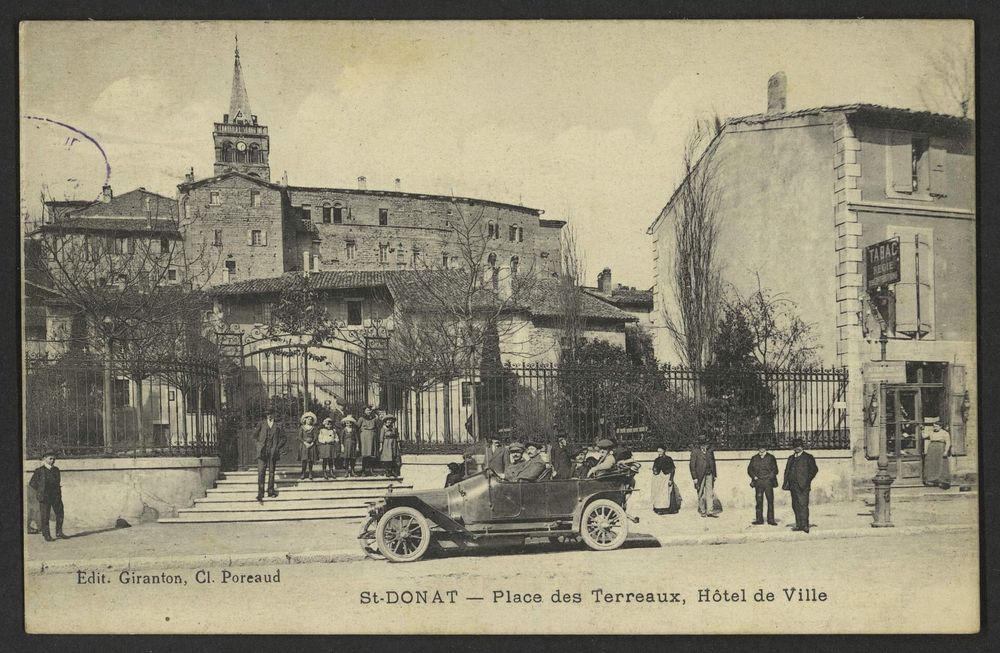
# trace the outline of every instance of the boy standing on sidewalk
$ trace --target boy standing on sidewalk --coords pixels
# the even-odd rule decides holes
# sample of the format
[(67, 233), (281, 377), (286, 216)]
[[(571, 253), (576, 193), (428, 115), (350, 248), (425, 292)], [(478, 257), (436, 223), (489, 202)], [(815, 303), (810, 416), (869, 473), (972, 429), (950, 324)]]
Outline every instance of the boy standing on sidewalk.
[(42, 459), (43, 465), (34, 470), (29, 486), (35, 490), (37, 496), (39, 511), (39, 525), (45, 541), (50, 542), (55, 540), (50, 533), (50, 516), (54, 511), (56, 520), (56, 538), (63, 539), (69, 539), (63, 532), (64, 512), (61, 491), (61, 476), (59, 468), (54, 465), (55, 459), (55, 453), (50, 451), (43, 454)]

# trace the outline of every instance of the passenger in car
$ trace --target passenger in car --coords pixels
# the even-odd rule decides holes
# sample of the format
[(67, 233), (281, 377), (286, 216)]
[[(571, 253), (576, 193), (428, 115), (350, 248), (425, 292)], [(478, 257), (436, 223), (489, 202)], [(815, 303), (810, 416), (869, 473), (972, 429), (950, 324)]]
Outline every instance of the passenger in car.
[(536, 481), (541, 477), (546, 470), (546, 466), (540, 455), (540, 450), (538, 444), (530, 442), (525, 445), (525, 452), (526, 456), (522, 464), (517, 467), (516, 473), (512, 474), (508, 473), (507, 480), (514, 481), (527, 481), (531, 482)]
[(524, 466), (526, 461), (523, 459), (524, 445), (519, 442), (513, 441), (506, 447), (509, 456), (505, 466), (505, 470), (503, 474), (498, 474), (502, 480), (513, 480), (520, 468)]
[(613, 453), (614, 443), (610, 440), (605, 438), (598, 441), (596, 445), (600, 452), (600, 456), (596, 464), (591, 467), (587, 474), (588, 478), (593, 477), (601, 473), (611, 469), (615, 466), (615, 457)]
[(491, 436), (484, 451), (483, 468), (492, 470), (499, 476), (503, 478), (509, 455), (507, 448), (503, 447), (499, 437), (495, 436)]
[(465, 476), (463, 472), (464, 465), (454, 462), (452, 462), (447, 465), (449, 472), (446, 477), (445, 484), (446, 488), (458, 483), (462, 481)]

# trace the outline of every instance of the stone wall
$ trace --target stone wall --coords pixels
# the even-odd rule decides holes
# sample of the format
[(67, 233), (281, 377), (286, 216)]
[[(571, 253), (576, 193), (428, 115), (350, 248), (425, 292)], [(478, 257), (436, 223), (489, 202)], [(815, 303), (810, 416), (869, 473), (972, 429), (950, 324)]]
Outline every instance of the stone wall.
[[(178, 509), (194, 506), (194, 499), (204, 497), (208, 488), (212, 487), (219, 475), (220, 461), (218, 457), (158, 458), (106, 458), (57, 460), (56, 465), (61, 471), (63, 500), (65, 509), (65, 528), (69, 534), (113, 527), (120, 517), (133, 524), (169, 516), (176, 516)], [(33, 471), (41, 464), (37, 461), (25, 461), (23, 478), (25, 497), (29, 496), (27, 485)], [(29, 515), (38, 507), (29, 503), (25, 515)]]

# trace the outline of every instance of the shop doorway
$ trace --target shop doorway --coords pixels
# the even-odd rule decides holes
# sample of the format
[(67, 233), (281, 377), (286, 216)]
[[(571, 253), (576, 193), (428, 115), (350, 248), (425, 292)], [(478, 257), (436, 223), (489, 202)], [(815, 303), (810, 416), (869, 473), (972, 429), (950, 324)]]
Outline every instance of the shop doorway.
[(889, 471), (897, 480), (919, 482), (922, 476), (924, 447), (922, 435), (924, 419), (930, 417), (946, 419), (948, 398), (945, 381), (947, 372), (947, 363), (907, 362), (906, 367), (906, 383), (882, 385), (882, 404), (885, 408), (885, 437), (886, 449), (889, 459)]

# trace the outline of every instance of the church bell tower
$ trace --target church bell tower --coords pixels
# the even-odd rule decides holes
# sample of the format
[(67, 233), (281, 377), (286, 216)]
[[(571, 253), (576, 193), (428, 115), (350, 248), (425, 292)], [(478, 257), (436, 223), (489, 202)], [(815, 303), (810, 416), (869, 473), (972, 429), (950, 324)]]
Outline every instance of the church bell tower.
[(269, 181), (269, 138), (266, 126), (258, 124), (257, 117), (251, 111), (241, 66), (237, 40), (235, 51), (235, 57), (229, 113), (224, 114), (222, 122), (214, 124), (213, 136), (215, 152), (214, 174), (219, 175), (231, 170), (236, 170)]

